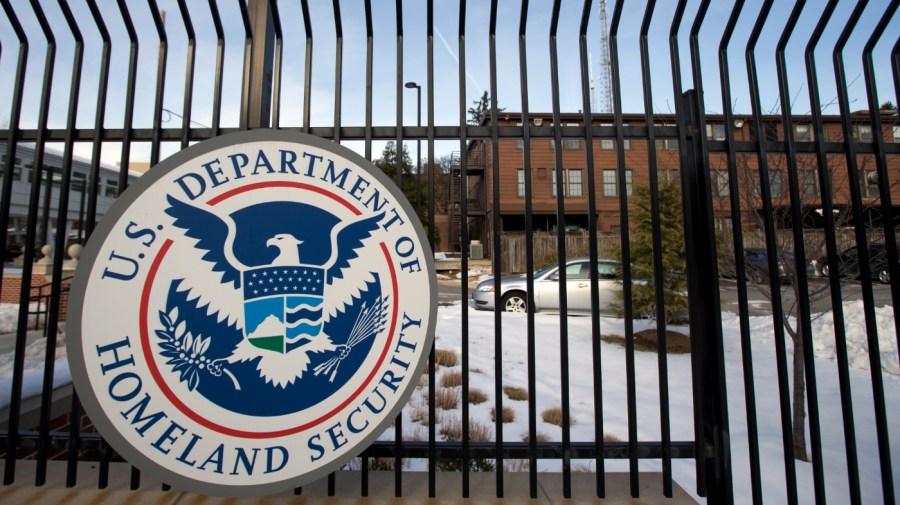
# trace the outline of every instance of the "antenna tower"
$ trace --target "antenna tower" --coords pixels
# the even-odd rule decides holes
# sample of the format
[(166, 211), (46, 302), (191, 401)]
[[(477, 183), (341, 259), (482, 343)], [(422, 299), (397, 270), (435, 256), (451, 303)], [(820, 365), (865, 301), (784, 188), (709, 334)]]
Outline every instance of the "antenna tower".
[(612, 91), (610, 58), (609, 37), (607, 23), (606, 0), (600, 0), (599, 5), (600, 12), (601, 34), (600, 44), (601, 54), (599, 84), (601, 95), (601, 112), (608, 113), (612, 113)]
[(592, 60), (592, 53), (589, 53), (589, 77), (590, 81), (589, 83), (591, 92), (590, 99), (590, 113), (597, 112), (597, 104), (596, 87), (594, 79), (593, 65)]

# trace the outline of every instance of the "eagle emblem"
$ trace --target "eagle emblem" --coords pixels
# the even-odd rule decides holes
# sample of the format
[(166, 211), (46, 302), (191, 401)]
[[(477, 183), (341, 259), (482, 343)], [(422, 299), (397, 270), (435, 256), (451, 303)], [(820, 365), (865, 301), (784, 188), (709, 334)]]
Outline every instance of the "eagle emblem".
[[(167, 214), (174, 219), (173, 225), (193, 242), (194, 257), (189, 258), (191, 275), (173, 281), (166, 309), (159, 312), (160, 328), (158, 332), (160, 353), (180, 380), (217, 403), (242, 392), (259, 395), (292, 388), (309, 378), (317, 381), (340, 382), (341, 363), (356, 353), (359, 345), (372, 339), (385, 329), (390, 296), (382, 294), (378, 273), (353, 267), (364, 245), (374, 240), (384, 213), (341, 222), (326, 211), (299, 202), (263, 202), (222, 217), (205, 209), (168, 196)], [(208, 378), (212, 386), (202, 387)]]

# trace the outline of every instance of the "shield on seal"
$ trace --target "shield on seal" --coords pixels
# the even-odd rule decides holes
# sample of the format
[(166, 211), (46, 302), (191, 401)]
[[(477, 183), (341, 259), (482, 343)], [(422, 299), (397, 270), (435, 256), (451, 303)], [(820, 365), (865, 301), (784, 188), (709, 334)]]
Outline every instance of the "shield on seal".
[(244, 300), (244, 336), (251, 345), (262, 350), (284, 354), (302, 345), (307, 341), (319, 335), (323, 326), (323, 313), (322, 308), (325, 273), (321, 267), (309, 265), (271, 266), (249, 269), (242, 273), (242, 281)]

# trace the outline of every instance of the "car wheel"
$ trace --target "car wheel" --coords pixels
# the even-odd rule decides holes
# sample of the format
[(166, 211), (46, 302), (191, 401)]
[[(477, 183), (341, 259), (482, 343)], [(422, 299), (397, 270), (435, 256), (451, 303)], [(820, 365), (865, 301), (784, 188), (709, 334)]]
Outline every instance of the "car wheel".
[(523, 293), (514, 292), (505, 295), (502, 300), (502, 309), (506, 312), (514, 312), (523, 313), (527, 312), (527, 300)]
[(757, 284), (764, 284), (767, 280), (767, 276), (760, 270), (753, 270), (750, 275), (753, 282)]
[(829, 277), (830, 271), (830, 269), (828, 265), (823, 265), (821, 268), (821, 270), (822, 276), (827, 277)]
[(882, 270), (877, 273), (877, 277), (879, 281), (885, 284), (889, 284), (890, 282), (890, 275), (888, 269), (883, 269), (885, 270)]

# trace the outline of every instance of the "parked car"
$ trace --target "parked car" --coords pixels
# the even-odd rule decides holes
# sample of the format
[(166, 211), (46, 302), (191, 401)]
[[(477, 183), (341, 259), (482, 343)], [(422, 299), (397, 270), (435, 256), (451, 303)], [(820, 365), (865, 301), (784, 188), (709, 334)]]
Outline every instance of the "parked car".
[[(760, 248), (745, 248), (744, 253), (746, 276), (756, 284), (763, 284), (769, 282), (769, 275), (768, 254), (766, 249)], [(788, 280), (788, 273), (793, 271), (795, 267), (795, 255), (788, 253), (780, 253), (778, 262), (779, 278), (782, 283)], [(811, 276), (815, 275), (815, 271), (811, 265), (807, 265), (807, 275)]]
[[(868, 252), (870, 269), (873, 278), (883, 283), (890, 283), (889, 265), (887, 254), (887, 250), (884, 244), (871, 244), (868, 248)], [(854, 246), (843, 251), (838, 255), (839, 275), (841, 277), (858, 278), (860, 274), (860, 266), (858, 256), (858, 249)], [(831, 273), (827, 257), (823, 256), (816, 260), (816, 268), (819, 274), (825, 277), (829, 277)]]
[[(501, 296), (501, 310), (511, 312), (527, 312), (527, 275), (518, 275), (501, 277), (498, 283), (493, 279), (482, 282), (477, 286), (472, 296), (474, 308), (482, 310), (494, 310), (495, 291), (499, 289)], [(567, 298), (567, 310), (572, 313), (590, 313), (591, 308), (590, 295), (590, 263), (588, 258), (581, 257), (568, 260), (565, 267)], [(538, 311), (559, 311), (559, 269), (556, 264), (534, 273), (534, 309)], [(611, 306), (615, 301), (615, 293), (621, 291), (620, 264), (616, 259), (598, 259), (599, 313), (612, 314)]]

